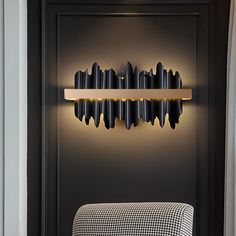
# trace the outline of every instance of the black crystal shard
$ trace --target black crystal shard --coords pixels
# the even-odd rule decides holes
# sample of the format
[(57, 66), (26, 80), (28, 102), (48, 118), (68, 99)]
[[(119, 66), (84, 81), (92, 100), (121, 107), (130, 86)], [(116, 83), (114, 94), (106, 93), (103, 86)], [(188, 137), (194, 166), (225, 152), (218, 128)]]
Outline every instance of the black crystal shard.
[[(98, 127), (100, 122), (100, 117), (102, 113), (106, 129), (114, 128), (115, 124), (115, 119), (124, 120), (126, 128), (130, 129), (132, 124), (136, 127), (140, 121), (149, 122), (154, 125), (156, 117), (158, 118), (160, 126), (164, 128), (166, 114), (168, 113), (170, 126), (174, 129), (176, 124), (179, 122), (179, 118), (182, 113), (182, 100), (141, 100), (114, 100), (108, 99), (98, 100), (80, 99), (75, 101), (75, 115), (81, 122), (84, 116), (86, 124), (88, 124), (91, 117), (94, 119), (95, 126)], [(171, 69), (168, 73), (160, 62), (156, 66), (156, 73), (154, 74), (152, 69), (148, 72), (144, 70), (139, 72), (137, 67), (133, 68), (130, 62), (128, 62), (125, 70), (121, 76), (117, 76), (114, 70), (110, 69), (102, 71), (97, 63), (94, 63), (92, 67), (92, 72), (90, 76), (87, 69), (85, 72), (79, 71), (75, 73), (75, 88), (78, 89), (182, 89), (182, 79), (177, 71), (174, 75)]]

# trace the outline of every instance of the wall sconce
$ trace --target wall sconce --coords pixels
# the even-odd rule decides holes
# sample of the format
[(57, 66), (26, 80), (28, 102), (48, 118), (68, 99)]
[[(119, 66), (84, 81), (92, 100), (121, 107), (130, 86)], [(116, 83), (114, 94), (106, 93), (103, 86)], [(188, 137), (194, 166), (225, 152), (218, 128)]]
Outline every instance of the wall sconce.
[(100, 122), (100, 115), (103, 114), (104, 121), (106, 128), (114, 128), (115, 124), (115, 118), (125, 121), (126, 128), (130, 129), (131, 125), (137, 126), (140, 119), (144, 122), (150, 122), (154, 126), (155, 117), (159, 119), (160, 126), (163, 127), (165, 123), (165, 115), (169, 114), (169, 121), (171, 128), (175, 129), (175, 124), (179, 122), (179, 118), (182, 113), (182, 100), (190, 100), (192, 97), (192, 89), (182, 89), (182, 79), (177, 71), (174, 75), (172, 71), (166, 71), (161, 63), (157, 63), (155, 75), (152, 69), (148, 72), (144, 71), (139, 72), (136, 66), (133, 71), (132, 65), (128, 62), (125, 73), (118, 77), (113, 69), (102, 71), (97, 63), (94, 63), (92, 67), (92, 73), (88, 75), (88, 70), (84, 71), (78, 71), (75, 75), (75, 89), (64, 89), (64, 98), (67, 100), (73, 100), (75, 107), (75, 116), (81, 121), (85, 116), (85, 121), (88, 126), (91, 116), (94, 120), (95, 126), (98, 127)]

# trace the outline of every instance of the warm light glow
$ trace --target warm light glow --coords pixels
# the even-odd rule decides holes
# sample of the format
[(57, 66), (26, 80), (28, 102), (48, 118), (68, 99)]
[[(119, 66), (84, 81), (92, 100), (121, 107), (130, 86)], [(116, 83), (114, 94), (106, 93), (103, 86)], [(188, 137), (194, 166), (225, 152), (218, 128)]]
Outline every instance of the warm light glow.
[(144, 100), (142, 99), (149, 100), (175, 100), (179, 99), (186, 100), (191, 100), (192, 98), (192, 89), (64, 89), (64, 98), (67, 100), (77, 100), (81, 99), (98, 100), (110, 99), (111, 100)]

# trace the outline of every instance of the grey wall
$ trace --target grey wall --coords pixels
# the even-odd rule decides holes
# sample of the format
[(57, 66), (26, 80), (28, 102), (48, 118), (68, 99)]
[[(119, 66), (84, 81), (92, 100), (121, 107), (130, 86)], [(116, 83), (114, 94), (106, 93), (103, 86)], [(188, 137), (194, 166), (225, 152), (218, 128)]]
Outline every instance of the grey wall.
[[(3, 234), (3, 226), (4, 222), (3, 220), (4, 212), (3, 208), (4, 202), (3, 198), (4, 194), (4, 183), (3, 185), (4, 179), (3, 157), (4, 151), (3, 153), (4, 137), (4, 131), (3, 133), (4, 128), (3, 124), (4, 116), (4, 112), (3, 108), (4, 108), (3, 104), (4, 99), (3, 94), (3, 80), (4, 76), (3, 71), (3, 63), (0, 63), (0, 72), (1, 70), (0, 77), (0, 95), (1, 93), (0, 102), (0, 233)], [(0, 10), (1, 8), (0, 15), (0, 31), (3, 32), (3, 0), (1, 0), (0, 3)], [(0, 55), (3, 62), (3, 40), (4, 36), (2, 32), (0, 35)]]
[(27, 235), (27, 147), (27, 0), (1, 0), (0, 3), (0, 89), (0, 235), (9, 236), (23, 236)]
[[(194, 235), (222, 235), (223, 216), (222, 212), (223, 192), (219, 192), (223, 185), (223, 172), (216, 173), (216, 167), (221, 170), (224, 150), (224, 143), (214, 146), (224, 135), (224, 92), (220, 95), (223, 101), (221, 105), (216, 104), (215, 96), (225, 85), (225, 77), (221, 78), (221, 85), (217, 85), (218, 76), (215, 72), (216, 66), (214, 55), (222, 56), (217, 68), (219, 74), (225, 72), (225, 37), (221, 41), (224, 50), (220, 52), (215, 50), (216, 39), (212, 36), (219, 33), (215, 28), (215, 6), (206, 1), (200, 4), (165, 4), (161, 1), (137, 2), (118, 2), (110, 4), (95, 3), (79, 4), (79, 1), (57, 1), (51, 0), (46, 2), (43, 8), (42, 23), (42, 54), (42, 71), (39, 66), (29, 71), (29, 88), (36, 86), (35, 92), (41, 94), (42, 104), (35, 97), (33, 91), (31, 96), (37, 103), (30, 102), (31, 112), (29, 117), (34, 118), (33, 112), (38, 111), (35, 104), (42, 108), (42, 134), (35, 124), (40, 124), (37, 118), (31, 123), (29, 132), (31, 145), (28, 160), (34, 171), (29, 168), (28, 174), (42, 179), (42, 189), (38, 188), (39, 181), (30, 181), (29, 204), (33, 206), (42, 200), (42, 205), (37, 210), (41, 216), (42, 222), (36, 221), (37, 217), (30, 210), (28, 214), (35, 217), (29, 219), (28, 231), (33, 233), (33, 225), (45, 235), (70, 235), (73, 217), (77, 209), (85, 203), (98, 202), (163, 201), (173, 201), (189, 203), (195, 207), (194, 226)], [(73, 103), (66, 102), (63, 97), (63, 88), (73, 88), (74, 75), (77, 70), (91, 69), (92, 62), (98, 62), (103, 69), (113, 68), (120, 73), (128, 60), (141, 69), (152, 69), (160, 60), (167, 69), (179, 70), (185, 87), (193, 88), (193, 100), (184, 103), (184, 112), (176, 129), (172, 130), (167, 122), (163, 129), (156, 123), (154, 127), (148, 124), (141, 124), (137, 127), (127, 131), (123, 123), (117, 121), (115, 128), (107, 131), (102, 123), (96, 129), (91, 119), (89, 127), (82, 123), (75, 117)], [(33, 52), (38, 53), (38, 48), (31, 43), (31, 62), (34, 67), (36, 62)], [(36, 76), (42, 83), (42, 91), (37, 87), (41, 84), (33, 78), (37, 70), (42, 73), (42, 79)], [(42, 135), (42, 149), (34, 137)], [(40, 155), (33, 158), (34, 148), (41, 151)], [(42, 165), (42, 175), (38, 172), (37, 163)], [(42, 195), (41, 200), (33, 191)], [(28, 26), (35, 32), (33, 24)], [(225, 30), (226, 26), (218, 31), (221, 33)], [(222, 124), (217, 122), (223, 118)], [(218, 135), (214, 135), (217, 127)], [(36, 22), (35, 15), (31, 17)]]
[(235, 177), (236, 147), (235, 149), (236, 143), (236, 80), (235, 82), (236, 70), (235, 66), (236, 60), (236, 1), (231, 1), (230, 13), (229, 34), (228, 56), (227, 61), (228, 66), (227, 73), (227, 105), (226, 137), (226, 163), (225, 186), (225, 206), (224, 229), (224, 236), (232, 236), (236, 234), (235, 218), (236, 218), (235, 212), (236, 207), (235, 194), (236, 194), (235, 183), (236, 179)]

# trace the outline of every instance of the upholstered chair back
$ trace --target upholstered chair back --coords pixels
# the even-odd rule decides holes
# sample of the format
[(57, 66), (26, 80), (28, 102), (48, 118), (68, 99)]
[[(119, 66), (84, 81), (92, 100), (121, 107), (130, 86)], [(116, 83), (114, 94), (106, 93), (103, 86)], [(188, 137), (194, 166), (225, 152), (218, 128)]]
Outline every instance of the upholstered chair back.
[(94, 235), (113, 236), (113, 235), (120, 236), (125, 235), (130, 236), (134, 235), (143, 236), (147, 235), (166, 236), (192, 236), (193, 214), (193, 207), (187, 204), (179, 203), (168, 203), (148, 202), (146, 203), (116, 203), (90, 204), (80, 207), (75, 216), (73, 226), (73, 236), (90, 236)]

